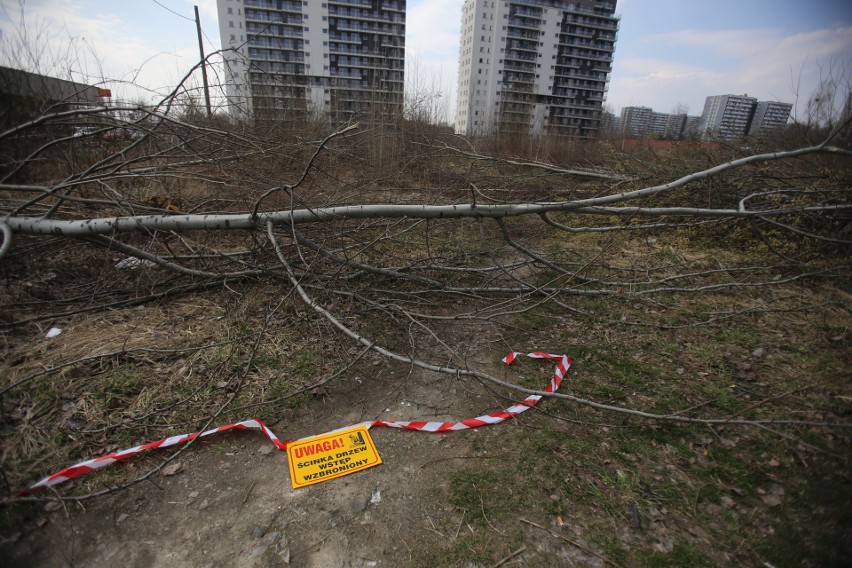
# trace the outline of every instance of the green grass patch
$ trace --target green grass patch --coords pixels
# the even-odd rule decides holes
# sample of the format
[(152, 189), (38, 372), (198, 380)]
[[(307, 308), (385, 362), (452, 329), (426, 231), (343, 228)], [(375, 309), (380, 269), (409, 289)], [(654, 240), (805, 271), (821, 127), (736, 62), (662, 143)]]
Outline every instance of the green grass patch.
[(670, 553), (642, 551), (638, 553), (640, 564), (643, 568), (701, 568), (715, 566), (707, 558), (688, 543), (681, 542), (677, 542)]
[(514, 510), (518, 494), (512, 491), (512, 481), (505, 479), (502, 473), (483, 469), (463, 469), (452, 473), (450, 481), (450, 503), (459, 509), (464, 511), (464, 517), (466, 521), (483, 525), (494, 519), (498, 515), (507, 511)]

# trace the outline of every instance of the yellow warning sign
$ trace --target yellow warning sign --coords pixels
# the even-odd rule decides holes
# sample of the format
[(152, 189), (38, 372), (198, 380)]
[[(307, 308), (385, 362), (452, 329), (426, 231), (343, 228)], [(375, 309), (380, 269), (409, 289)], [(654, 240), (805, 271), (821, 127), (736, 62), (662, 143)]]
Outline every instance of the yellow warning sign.
[(365, 425), (309, 438), (305, 438), (288, 444), (287, 450), (292, 486), (298, 488), (350, 474), (383, 463)]

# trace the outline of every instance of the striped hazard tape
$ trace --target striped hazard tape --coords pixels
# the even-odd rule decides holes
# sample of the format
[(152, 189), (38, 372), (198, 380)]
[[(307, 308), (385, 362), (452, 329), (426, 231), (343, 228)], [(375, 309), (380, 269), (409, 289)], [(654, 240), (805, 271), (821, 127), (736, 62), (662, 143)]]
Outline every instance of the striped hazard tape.
[[(88, 460), (66, 468), (43, 479), (20, 492), (18, 496), (26, 496), (34, 491), (55, 486), (130, 457), (146, 450), (173, 446), (229, 430), (260, 429), (279, 450), (286, 451), (288, 443), (282, 442), (259, 418), (245, 421), (226, 425), (201, 432), (173, 436)], [(376, 426), (428, 432), (443, 432), (463, 430), (502, 422), (518, 415), (532, 407), (541, 399), (541, 395), (531, 395), (522, 401), (504, 410), (454, 423), (448, 422), (400, 421), (389, 422), (381, 420), (369, 421), (339, 429), (341, 430), (363, 425), (369, 428)], [(556, 355), (539, 352), (525, 354), (532, 358), (557, 360), (553, 377), (544, 392), (555, 392), (559, 387), (571, 364), (571, 359), (564, 355)], [(521, 353), (512, 352), (501, 361), (510, 365)]]

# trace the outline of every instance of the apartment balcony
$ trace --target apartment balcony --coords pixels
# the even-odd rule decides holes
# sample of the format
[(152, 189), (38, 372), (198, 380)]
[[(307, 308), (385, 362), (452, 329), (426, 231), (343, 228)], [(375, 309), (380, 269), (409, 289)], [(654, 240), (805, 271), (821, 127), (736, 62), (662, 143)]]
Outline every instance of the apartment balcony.
[(303, 45), (301, 39), (289, 39), (285, 40), (279, 37), (275, 38), (251, 36), (248, 41), (249, 54), (253, 53), (253, 50), (267, 50), (290, 51), (303, 51)]
[(258, 12), (246, 10), (245, 17), (247, 23), (278, 24), (297, 26), (303, 25), (303, 20), (300, 14), (273, 14), (265, 12)]
[(606, 52), (614, 52), (614, 44), (606, 41), (591, 41), (574, 37), (567, 34), (560, 34), (558, 45), (564, 47), (584, 48), (589, 49)]
[(561, 58), (564, 57), (570, 57), (610, 63), (613, 61), (612, 55), (591, 52), (591, 50), (569, 49), (559, 50), (558, 56)]
[(338, 33), (330, 32), (329, 36), (329, 40), (333, 42), (361, 45), (362, 41), (361, 36), (356, 34), (353, 38), (353, 35), (347, 34), (345, 36)]
[(533, 93), (534, 85), (532, 81), (520, 82), (522, 81), (504, 81), (501, 83), (505, 97), (516, 93), (518, 94)]
[(600, 19), (594, 19), (581, 16), (574, 16), (570, 14), (566, 16), (566, 22), (579, 26), (609, 31), (618, 31), (618, 21), (611, 21)]
[(260, 8), (266, 10), (279, 11), (277, 12), (287, 11), (301, 14), (302, 6), (301, 2), (289, 1), (291, 2), (279, 2), (276, 0), (245, 0), (244, 4), (245, 8)]
[(381, 34), (395, 36), (404, 34), (404, 27), (394, 26), (395, 27), (386, 26), (363, 24), (356, 22), (343, 20), (337, 22), (337, 27), (338, 31), (345, 30), (349, 30), (374, 34)]
[(276, 26), (262, 26), (258, 24), (247, 23), (246, 30), (248, 34), (258, 37), (278, 38), (285, 37), (303, 38), (303, 30), (302, 26), (290, 27), (285, 27), (282, 34), (277, 31), (272, 29)]
[[(521, 75), (525, 77), (525, 79), (532, 80), (535, 74), (536, 69), (534, 67), (517, 65), (505, 65), (504, 68), (504, 75), (514, 76), (515, 75)], [(532, 77), (526, 77), (527, 75)]]
[[(334, 0), (330, 0), (328, 3), (329, 8), (333, 7), (349, 8), (356, 6), (364, 6), (362, 7), (373, 9), (374, 5), (374, 2), (370, 0), (359, 0), (343, 2)], [(387, 11), (404, 12), (405, 10), (399, 2), (379, 2), (381, 10)]]
[(529, 52), (533, 53), (537, 53), (539, 47), (538, 43), (533, 43), (525, 41), (515, 40), (508, 40), (506, 47), (507, 52), (510, 50), (516, 50)]
[(345, 67), (355, 69), (385, 71), (403, 71), (403, 66), (376, 65), (366, 61), (359, 62), (343, 61), (337, 61), (336, 65), (339, 67)]
[(362, 73), (358, 72), (352, 72), (334, 68), (330, 68), (329, 74), (331, 77), (362, 80)]
[(527, 51), (518, 51), (514, 48), (508, 48), (506, 52), (503, 56), (504, 60), (515, 60), (529, 62), (537, 62), (539, 59), (536, 54), (532, 54)]
[(504, 72), (503, 77), (503, 82), (514, 83), (525, 83), (534, 84), (534, 72), (530, 71), (512, 71), (510, 72)]
[(294, 53), (282, 54), (250, 54), (249, 57), (252, 62), (270, 62), (293, 63), (303, 63), (305, 59), (303, 52), (292, 52)]
[(578, 71), (579, 67), (573, 67), (561, 64), (557, 64), (554, 76), (561, 79), (578, 79), (593, 80), (596, 82), (603, 82), (599, 75), (599, 73)]
[(540, 37), (540, 32), (529, 32), (525, 31), (515, 28), (511, 28), (507, 30), (507, 38), (518, 38), (526, 40), (537, 41)]
[(405, 19), (403, 15), (399, 15), (394, 13), (385, 14), (385, 15), (368, 12), (357, 12), (353, 10), (339, 9), (334, 9), (329, 6), (329, 19), (333, 18), (375, 22), (380, 23), (404, 23)]
[(574, 37), (580, 37), (588, 39), (607, 41), (615, 42), (618, 36), (617, 32), (602, 32), (598, 30), (594, 31), (589, 31), (588, 29), (579, 27), (575, 25), (563, 25), (560, 30), (560, 34), (562, 34)]
[(518, 6), (512, 6), (510, 9), (510, 17), (517, 16), (529, 17), (541, 19), (542, 15), (542, 10), (540, 9), (523, 8)]
[(508, 18), (508, 26), (517, 28), (526, 29), (539, 30), (541, 26), (541, 20), (536, 20), (524, 18)]
[[(376, 51), (370, 51), (366, 46), (358, 48), (344, 46), (347, 44), (336, 44), (332, 42), (329, 46), (329, 55), (354, 55), (367, 58), (375, 58), (404, 61), (404, 54), (401, 49), (395, 48), (386, 49), (386, 52)], [(392, 53), (392, 51), (398, 51), (398, 53)]]

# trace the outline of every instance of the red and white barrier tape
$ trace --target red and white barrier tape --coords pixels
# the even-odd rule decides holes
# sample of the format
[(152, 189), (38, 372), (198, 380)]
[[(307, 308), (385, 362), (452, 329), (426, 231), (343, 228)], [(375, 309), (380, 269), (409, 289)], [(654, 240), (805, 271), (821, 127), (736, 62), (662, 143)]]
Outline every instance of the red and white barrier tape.
[[(125, 459), (145, 450), (172, 446), (217, 433), (235, 429), (259, 429), (274, 443), (279, 450), (286, 451), (287, 444), (279, 440), (259, 418), (236, 423), (222, 426), (202, 432), (173, 436), (85, 461), (64, 469), (45, 478), (20, 492), (18, 496), (25, 496), (37, 490), (54, 486)], [(443, 432), (469, 429), (502, 422), (524, 412), (533, 406), (541, 399), (541, 395), (531, 395), (522, 401), (504, 410), (455, 423), (441, 422), (401, 421), (388, 422), (382, 420), (368, 421), (357, 425), (389, 427), (430, 432)], [(525, 354), (528, 358), (551, 359), (558, 361), (553, 377), (544, 392), (555, 392), (559, 387), (571, 364), (571, 359), (564, 355), (556, 355), (538, 352)], [(512, 352), (501, 361), (510, 365), (521, 353)]]

